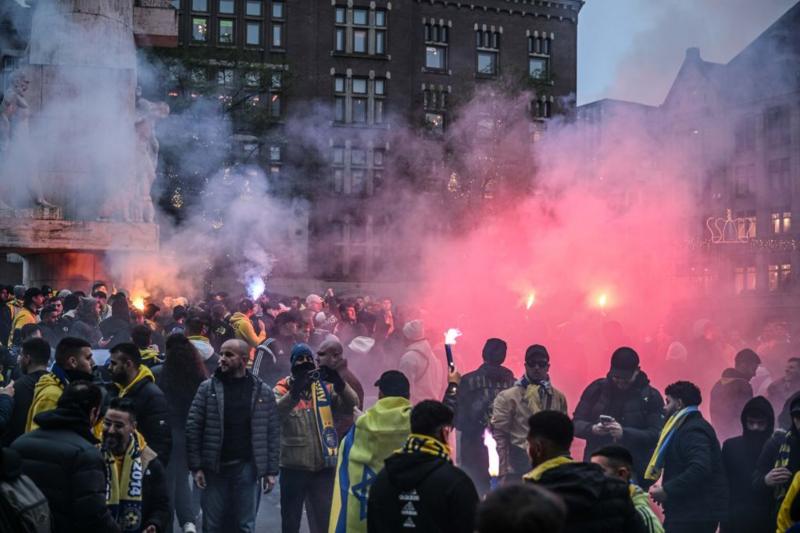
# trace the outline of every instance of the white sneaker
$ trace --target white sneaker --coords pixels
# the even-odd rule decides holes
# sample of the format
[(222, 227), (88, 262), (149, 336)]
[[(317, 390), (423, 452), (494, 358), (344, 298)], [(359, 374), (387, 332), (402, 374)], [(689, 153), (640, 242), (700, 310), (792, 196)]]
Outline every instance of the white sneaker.
[(191, 522), (188, 522), (183, 525), (182, 529), (183, 533), (197, 533), (197, 530), (195, 524)]

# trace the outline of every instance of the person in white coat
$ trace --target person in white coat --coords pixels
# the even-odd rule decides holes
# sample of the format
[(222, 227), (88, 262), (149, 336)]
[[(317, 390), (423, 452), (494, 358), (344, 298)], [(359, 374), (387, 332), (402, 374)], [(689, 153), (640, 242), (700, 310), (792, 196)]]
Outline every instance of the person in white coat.
[(422, 320), (413, 320), (403, 325), (403, 334), (408, 344), (405, 352), (399, 360), (399, 369), (409, 380), (411, 387), (411, 401), (414, 405), (423, 400), (440, 400), (447, 384), (447, 379), (444, 365), (434, 354), (430, 344), (426, 338), (424, 324)]

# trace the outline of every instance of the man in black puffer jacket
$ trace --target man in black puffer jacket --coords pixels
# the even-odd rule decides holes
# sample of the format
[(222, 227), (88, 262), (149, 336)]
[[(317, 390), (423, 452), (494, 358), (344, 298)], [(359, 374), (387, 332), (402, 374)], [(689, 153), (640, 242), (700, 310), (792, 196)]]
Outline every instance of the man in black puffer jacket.
[(489, 468), (488, 455), (483, 443), (483, 434), (491, 420), (492, 406), (495, 398), (502, 391), (512, 387), (515, 381), (514, 373), (502, 365), (506, 357), (507, 349), (506, 342), (500, 339), (492, 338), (485, 343), (482, 355), (484, 363), (477, 369), (463, 376), (456, 392), (455, 426), (461, 433), (459, 450), (460, 464), (476, 485), (479, 494), (484, 495), (489, 491)]
[(155, 378), (151, 370), (143, 363), (140, 351), (134, 343), (120, 343), (111, 348), (108, 364), (108, 370), (114, 383), (107, 387), (108, 393), (106, 398), (107, 402), (114, 398), (130, 398), (136, 407), (136, 414), (139, 431), (153, 450), (158, 454), (159, 460), (165, 467), (168, 463), (172, 445), (172, 436), (169, 421), (169, 412), (164, 394), (155, 383)]
[(606, 476), (600, 466), (595, 464), (574, 462), (569, 456), (569, 450), (573, 439), (574, 429), (569, 417), (558, 411), (542, 411), (530, 416), (528, 438), (530, 459), (534, 468), (522, 480), (544, 487), (562, 498), (567, 508), (567, 518), (564, 533), (642, 533), (648, 531), (634, 507), (627, 483), (620, 479)]
[(411, 433), (403, 448), (385, 460), (385, 468), (379, 472), (369, 490), (367, 514), (367, 533), (399, 533), (409, 531), (421, 531), (431, 533), (473, 533), (478, 496), (472, 481), (464, 472), (452, 464), (447, 443), (453, 425), (453, 411), (438, 401), (424, 400), (411, 409), (410, 421)]
[(53, 531), (59, 533), (116, 533), (120, 531), (106, 505), (105, 464), (91, 429), (99, 418), (102, 394), (98, 387), (85, 381), (73, 381), (66, 387), (57, 404), (58, 408), (38, 414), (35, 420), (39, 428), (16, 439), (10, 446), (22, 456), (22, 472), (32, 479), (48, 500), (53, 521)]
[(654, 482), (664, 470), (661, 485), (653, 485), (649, 491), (651, 498), (663, 506), (665, 518), (664, 526), (667, 533), (714, 533), (720, 521), (725, 519), (728, 506), (728, 487), (720, 447), (714, 429), (703, 417), (698, 408), (702, 399), (699, 388), (691, 382), (678, 381), (665, 388), (666, 401), (665, 412), (670, 418), (665, 427), (662, 445), (654, 452), (653, 469), (645, 474)]
[[(583, 460), (589, 463), (592, 453), (611, 444), (621, 445), (630, 451), (633, 457), (636, 480), (641, 485), (645, 468), (655, 446), (663, 424), (663, 399), (659, 392), (651, 386), (647, 375), (639, 369), (639, 356), (632, 348), (622, 347), (614, 352), (611, 359), (611, 368), (607, 377), (596, 380), (588, 386), (582, 395), (574, 413), (575, 436), (587, 440)], [(650, 484), (644, 483), (643, 488), (647, 488)]]
[(259, 479), (265, 492), (271, 491), (279, 471), (280, 423), (274, 395), (270, 387), (246, 369), (250, 348), (243, 340), (228, 340), (221, 347), (220, 366), (213, 376), (200, 385), (190, 408), (186, 431), (188, 465), (198, 487), (202, 489), (203, 531), (209, 533), (226, 531), (223, 517), (231, 510), (235, 524), (241, 531), (253, 531), (259, 499)]

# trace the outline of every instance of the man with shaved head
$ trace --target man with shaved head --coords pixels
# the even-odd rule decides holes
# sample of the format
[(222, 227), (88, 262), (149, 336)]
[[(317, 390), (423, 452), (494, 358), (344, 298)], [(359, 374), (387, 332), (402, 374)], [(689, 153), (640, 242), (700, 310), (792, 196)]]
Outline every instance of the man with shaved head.
[(275, 398), (270, 387), (247, 369), (250, 346), (241, 339), (224, 341), (220, 349), (219, 367), (212, 377), (200, 385), (190, 408), (186, 430), (188, 465), (198, 487), (202, 490), (203, 532), (214, 533), (224, 531), (223, 518), (231, 517), (237, 531), (254, 531), (259, 498), (259, 483), (265, 493), (273, 489), (279, 471), (280, 425)]
[[(333, 335), (329, 335), (320, 345), (317, 351), (318, 363), (320, 367), (327, 367), (336, 370), (347, 385), (351, 387), (358, 397), (358, 409), (363, 411), (364, 397), (364, 391), (360, 382), (356, 376), (348, 367), (348, 362), (343, 355), (344, 351), (342, 344), (337, 337)], [(334, 422), (339, 439), (343, 438), (353, 424), (355, 416), (351, 413), (334, 413)]]

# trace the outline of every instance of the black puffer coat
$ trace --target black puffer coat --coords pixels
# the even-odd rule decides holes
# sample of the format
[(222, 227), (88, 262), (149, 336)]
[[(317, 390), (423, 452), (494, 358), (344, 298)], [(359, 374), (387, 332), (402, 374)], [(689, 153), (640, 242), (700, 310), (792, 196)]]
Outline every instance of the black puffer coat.
[(720, 447), (714, 429), (702, 416), (700, 412), (694, 412), (689, 415), (671, 439), (666, 452), (662, 481), (662, 485), (667, 494), (667, 499), (664, 505), (665, 521), (671, 523), (711, 522), (725, 520), (728, 504), (728, 489)]
[[(157, 453), (162, 465), (168, 465), (172, 444), (172, 436), (170, 427), (169, 414), (166, 398), (161, 390), (149, 376), (135, 383), (125, 395), (125, 398), (131, 399), (135, 405), (138, 431), (143, 435), (149, 447)], [(107, 387), (108, 393), (106, 397), (107, 403), (119, 395), (120, 390), (114, 383)]]
[(619, 479), (606, 476), (598, 465), (585, 463), (571, 462), (546, 470), (537, 481), (526, 480), (548, 489), (561, 497), (567, 507), (567, 520), (563, 533), (636, 533), (645, 531), (643, 522), (634, 508), (627, 483)]
[(607, 378), (598, 379), (589, 385), (583, 393), (574, 413), (575, 436), (586, 440), (584, 460), (588, 462), (593, 452), (603, 447), (614, 443), (612, 437), (605, 435), (598, 436), (592, 433), (591, 427), (598, 422), (600, 415), (612, 416), (623, 428), (622, 438), (616, 443), (628, 449), (633, 456), (637, 479), (641, 481), (645, 469), (651, 457), (664, 423), (663, 412), (664, 403), (661, 395), (651, 384), (645, 372), (640, 372), (632, 385), (627, 390), (620, 390)]
[[(224, 422), (221, 416), (224, 411), (224, 395), (220, 369), (214, 375), (200, 385), (190, 408), (186, 429), (188, 467), (191, 471), (204, 470), (212, 472), (219, 472), (222, 451)], [(252, 449), (258, 478), (279, 473), (280, 436), (280, 422), (275, 399), (271, 388), (248, 371), (247, 376), (254, 381), (251, 405), (251, 423)]]
[(92, 436), (88, 416), (79, 411), (65, 408), (57, 408), (35, 416), (39, 428), (16, 439), (11, 447), (21, 455), (23, 473), (32, 479), (48, 500), (53, 521), (53, 531), (60, 533), (103, 533), (120, 531), (106, 507), (105, 494), (105, 464), (100, 451), (95, 447), (97, 440)]

